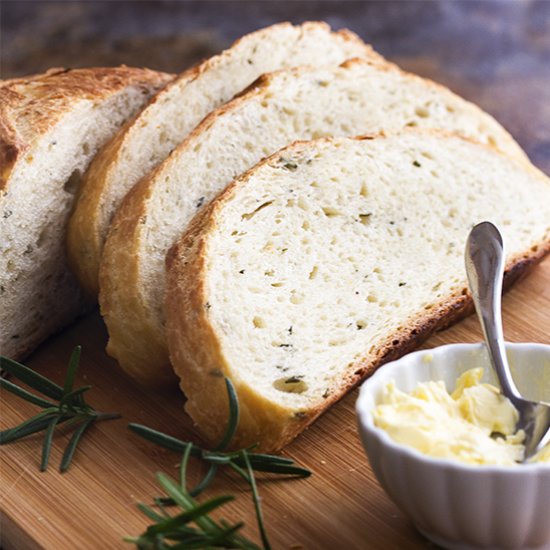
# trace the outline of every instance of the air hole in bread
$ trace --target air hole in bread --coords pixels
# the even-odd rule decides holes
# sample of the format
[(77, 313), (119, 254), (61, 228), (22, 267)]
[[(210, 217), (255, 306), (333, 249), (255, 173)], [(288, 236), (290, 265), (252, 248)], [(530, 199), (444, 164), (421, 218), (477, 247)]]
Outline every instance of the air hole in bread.
[(253, 324), (255, 328), (265, 328), (266, 326), (265, 322), (263, 318), (258, 316), (255, 316), (253, 319)]
[(250, 219), (260, 211), (270, 205), (274, 201), (267, 201), (262, 204), (256, 208), (256, 209), (251, 212), (242, 214), (241, 217), (242, 220), (246, 220)]
[(333, 207), (322, 207), (322, 210), (326, 217), (332, 217), (342, 215), (341, 211)]
[(364, 225), (368, 225), (370, 222), (372, 213), (370, 212), (367, 213), (359, 214), (359, 219), (360, 223)]
[(307, 383), (303, 380), (301, 376), (292, 376), (278, 379), (273, 382), (273, 387), (277, 390), (282, 392), (291, 393), (301, 393), (306, 392), (308, 388)]
[(85, 156), (89, 155), (90, 151), (90, 146), (88, 142), (84, 142), (82, 145), (82, 151)]
[(74, 170), (66, 181), (63, 187), (64, 191), (72, 195), (75, 195), (79, 188), (81, 180), (81, 175), (82, 177), (81, 171), (77, 169), (78, 170)]
[(415, 114), (420, 118), (428, 118), (429, 116), (429, 112), (427, 108), (425, 107), (416, 107), (415, 110)]
[(318, 266), (314, 266), (310, 272), (309, 275), (309, 279), (311, 280), (315, 279), (318, 273)]

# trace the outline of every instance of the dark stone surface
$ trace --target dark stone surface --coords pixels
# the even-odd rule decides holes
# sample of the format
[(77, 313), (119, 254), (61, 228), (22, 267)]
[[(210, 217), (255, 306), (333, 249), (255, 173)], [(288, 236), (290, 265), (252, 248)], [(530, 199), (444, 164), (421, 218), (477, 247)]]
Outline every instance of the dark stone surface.
[(509, 129), (539, 167), (550, 173), (550, 1), (544, 0), (322, 1), (172, 1), (32, 2), (3, 0), (1, 4), (1, 72), (3, 78), (43, 71), (50, 66), (137, 65), (177, 72), (227, 46), (242, 34), (279, 21), (327, 20), (334, 28), (350, 27), (383, 54), (405, 68), (444, 83), (493, 114)]

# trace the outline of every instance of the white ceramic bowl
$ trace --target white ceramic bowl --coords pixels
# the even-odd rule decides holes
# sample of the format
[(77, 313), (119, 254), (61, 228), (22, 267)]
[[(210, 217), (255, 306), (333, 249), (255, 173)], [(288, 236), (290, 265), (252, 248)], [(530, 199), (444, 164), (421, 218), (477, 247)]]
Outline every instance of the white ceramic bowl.
[[(409, 392), (420, 382), (431, 380), (444, 380), (448, 390), (452, 390), (459, 375), (470, 368), (477, 366), (485, 367), (484, 381), (498, 385), (484, 346), (480, 344), (454, 344), (412, 353), (384, 366), (362, 385), (356, 406), (361, 437), (373, 470), (380, 483), (392, 499), (423, 534), (440, 546), (452, 549), (550, 549), (550, 464), (532, 464), (515, 467), (491, 466), (474, 466), (453, 461), (431, 458), (412, 448), (394, 442), (385, 431), (375, 426), (372, 413), (387, 383), (393, 379), (399, 389)], [(507, 352), (514, 378), (519, 390), (528, 399), (550, 401), (550, 346), (537, 344), (507, 344)]]

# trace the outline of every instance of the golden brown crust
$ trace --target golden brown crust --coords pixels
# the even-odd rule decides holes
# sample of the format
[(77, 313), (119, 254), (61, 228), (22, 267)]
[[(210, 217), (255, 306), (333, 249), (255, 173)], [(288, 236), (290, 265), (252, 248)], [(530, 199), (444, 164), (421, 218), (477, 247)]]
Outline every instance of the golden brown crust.
[[(150, 316), (140, 290), (148, 285), (143, 282), (140, 270), (140, 263), (136, 261), (133, 244), (138, 244), (140, 224), (151, 189), (148, 183), (156, 172), (141, 180), (126, 196), (111, 225), (104, 249), (99, 273), (100, 289), (100, 309), (109, 330), (109, 342), (106, 351), (115, 357), (125, 357), (124, 367), (137, 381), (151, 386), (164, 387), (174, 385), (175, 377), (167, 356), (164, 333), (159, 334), (155, 326), (148, 321)], [(127, 329), (131, 331), (138, 341), (147, 341), (147, 349), (136, 352), (131, 344), (125, 346)], [(165, 365), (151, 372), (142, 372), (140, 365), (144, 362), (156, 365)], [(124, 319), (117, 315), (114, 321), (110, 317), (120, 311), (125, 311)], [(139, 367), (133, 368), (134, 363)]]
[[(219, 340), (208, 317), (208, 297), (205, 290), (205, 276), (209, 237), (216, 228), (217, 214), (254, 172), (281, 156), (278, 152), (264, 160), (235, 180), (193, 219), (185, 234), (170, 250), (167, 256), (167, 283), (166, 296), (167, 336), (173, 368), (180, 378), (180, 386), (188, 399), (185, 407), (207, 441), (214, 444), (222, 437), (227, 409), (227, 400), (223, 376), (231, 377), (237, 391), (241, 408), (241, 420), (233, 444), (237, 447), (246, 446), (261, 440), (260, 450), (268, 452), (278, 450), (285, 446), (331, 406), (342, 398), (384, 363), (398, 358), (417, 347), (436, 331), (444, 329), (473, 311), (471, 296), (465, 287), (412, 319), (409, 325), (389, 336), (369, 355), (352, 366), (337, 392), (328, 396), (322, 404), (290, 419), (287, 411), (255, 394), (245, 381), (237, 379), (224, 358)], [(504, 290), (508, 289), (520, 276), (550, 253), (550, 238), (510, 260), (505, 271)], [(443, 130), (403, 130), (417, 134), (450, 136), (474, 143), (473, 141)], [(383, 133), (353, 138), (357, 140), (383, 138), (393, 133)], [(306, 148), (309, 142), (296, 142), (284, 150)], [(504, 157), (503, 153), (476, 143), (476, 147), (482, 147)], [(543, 174), (530, 164), (529, 168), (538, 178)], [(514, 159), (523, 169), (527, 166), (521, 159)], [(338, 141), (333, 138), (321, 138), (325, 142)]]

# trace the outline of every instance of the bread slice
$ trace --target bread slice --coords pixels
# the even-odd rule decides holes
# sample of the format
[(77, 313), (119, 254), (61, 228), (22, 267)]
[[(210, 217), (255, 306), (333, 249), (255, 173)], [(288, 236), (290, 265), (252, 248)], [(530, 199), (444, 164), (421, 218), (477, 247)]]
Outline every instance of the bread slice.
[(452, 135), (432, 131), (413, 130), (372, 138), (330, 139), (294, 144), (264, 161), (238, 179), (197, 216), (186, 233), (168, 255), (168, 279), (166, 297), (167, 333), (171, 359), (187, 398), (186, 409), (209, 441), (217, 441), (224, 428), (228, 408), (223, 376), (232, 379), (242, 407), (235, 445), (244, 446), (258, 442), (265, 451), (282, 448), (311, 422), (383, 362), (406, 353), (435, 330), (455, 320), (470, 305), (463, 256), (465, 240), (472, 225), (488, 219), (500, 227), (506, 244), (508, 280), (550, 251), (550, 180), (535, 168), (483, 146)]
[(120, 67), (103, 69), (54, 70), (28, 79), (15, 79), (0, 86), (0, 298), (0, 354), (16, 358), (23, 357), (45, 338), (73, 319), (84, 308), (84, 301), (75, 280), (68, 271), (65, 256), (65, 228), (78, 186), (80, 176), (97, 150), (117, 129), (124, 121), (141, 107), (151, 94), (167, 83), (173, 76), (144, 69)]
[(99, 265), (104, 243), (112, 217), (126, 193), (139, 179), (167, 157), (171, 150), (175, 148), (209, 112), (226, 102), (249, 85), (263, 73), (286, 67), (301, 65), (338, 64), (352, 57), (383, 59), (349, 30), (332, 31), (325, 23), (309, 22), (298, 26), (287, 23), (278, 24), (250, 34), (240, 39), (230, 48), (181, 74), (173, 83), (158, 94), (136, 118), (120, 132), (94, 161), (86, 175), (82, 193), (69, 225), (68, 246), (71, 263), (79, 279), (92, 295), (97, 296)]
[(353, 59), (340, 67), (288, 69), (265, 77), (248, 92), (210, 115), (149, 177), (141, 181), (127, 196), (115, 218), (105, 247), (101, 269), (100, 305), (110, 336), (108, 350), (130, 374), (148, 384), (161, 383), (173, 376), (168, 358), (164, 328), (164, 262), (166, 252), (202, 205), (207, 203), (235, 177), (280, 148), (297, 139), (310, 139), (327, 135), (354, 136), (362, 133), (417, 125), (454, 130), (483, 142), (493, 144), (512, 155), (525, 159), (523, 152), (504, 129), (491, 117), (443, 87), (401, 71), (394, 66)]

